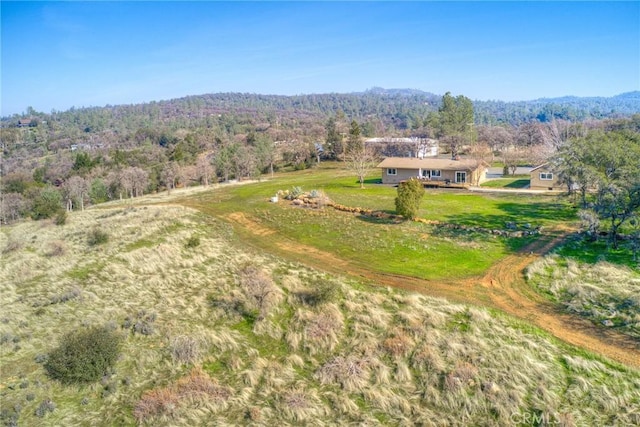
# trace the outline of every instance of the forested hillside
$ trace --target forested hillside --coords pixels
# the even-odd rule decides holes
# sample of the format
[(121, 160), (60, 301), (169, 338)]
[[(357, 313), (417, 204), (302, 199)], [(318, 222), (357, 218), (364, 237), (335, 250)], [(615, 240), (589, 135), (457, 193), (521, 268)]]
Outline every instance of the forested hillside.
[[(455, 100), (465, 106), (465, 114), (455, 118), (460, 126), (458, 130), (442, 125), (443, 98), (418, 90), (374, 88), (363, 93), (287, 96), (228, 93), (210, 94), (142, 104), (70, 109), (66, 111), (39, 112), (29, 107), (23, 115), (3, 118), (1, 122), (2, 174), (2, 221), (6, 223), (24, 216), (51, 217), (62, 205), (71, 210), (95, 203), (183, 186), (256, 176), (282, 168), (302, 169), (324, 159), (345, 160), (346, 145), (367, 137), (410, 137), (417, 141), (432, 138), (438, 138), (444, 152), (459, 153), (490, 162), (498, 155), (508, 170), (521, 163), (535, 164), (543, 161), (566, 140), (584, 135), (589, 130), (640, 129), (640, 91), (609, 98), (565, 98), (509, 103), (494, 101), (476, 103), (461, 95)], [(415, 147), (394, 146), (376, 146), (382, 156), (415, 151)]]

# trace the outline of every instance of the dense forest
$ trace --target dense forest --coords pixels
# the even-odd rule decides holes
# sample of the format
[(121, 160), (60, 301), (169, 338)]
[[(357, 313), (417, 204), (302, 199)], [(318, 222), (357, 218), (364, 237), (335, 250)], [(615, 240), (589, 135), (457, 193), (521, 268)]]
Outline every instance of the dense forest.
[[(344, 146), (355, 138), (380, 137), (410, 137), (417, 141), (436, 138), (446, 151), (486, 158), (499, 155), (507, 168), (521, 162), (540, 163), (568, 139), (584, 136), (592, 130), (640, 130), (640, 92), (632, 92), (609, 98), (564, 98), (517, 102), (475, 101), (459, 96), (467, 107), (465, 114), (457, 118), (461, 129), (447, 128), (442, 122), (443, 96), (415, 90), (374, 88), (363, 93), (286, 96), (227, 93), (210, 94), (141, 104), (69, 109), (65, 111), (39, 112), (30, 107), (24, 114), (1, 118), (2, 180), (2, 222), (6, 223), (24, 216), (47, 218), (68, 210), (83, 208), (89, 204), (184, 186), (251, 177), (285, 167), (297, 169), (308, 167), (324, 158), (346, 160)], [(379, 151), (386, 155), (407, 151), (400, 147), (379, 146)]]

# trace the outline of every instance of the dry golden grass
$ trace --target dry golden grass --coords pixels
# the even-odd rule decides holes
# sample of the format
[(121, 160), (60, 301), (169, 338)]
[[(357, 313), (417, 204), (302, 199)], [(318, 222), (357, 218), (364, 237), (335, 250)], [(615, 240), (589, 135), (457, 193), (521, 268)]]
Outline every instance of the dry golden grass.
[[(65, 226), (28, 221), (0, 229), (1, 275), (0, 292), (0, 387), (3, 423), (16, 414), (20, 425), (273, 425), (512, 425), (525, 415), (543, 414), (551, 425), (640, 424), (640, 374), (564, 346), (536, 329), (501, 315), (424, 296), (362, 286), (287, 263), (237, 245), (228, 226), (196, 212), (175, 206), (142, 206), (143, 198), (132, 204), (112, 205), (70, 214)], [(40, 362), (64, 334), (81, 325), (105, 325), (119, 329), (125, 337), (121, 356), (114, 369), (99, 382), (83, 387), (66, 387), (47, 378)], [(315, 284), (329, 282), (339, 288), (341, 299), (312, 305), (306, 296)], [(97, 226), (109, 236), (107, 243), (92, 246), (87, 243), (88, 232)], [(57, 408), (41, 418), (34, 414), (39, 405), (50, 398)], [(195, 234), (201, 245), (189, 248), (185, 243)], [(566, 274), (582, 274), (582, 268), (570, 267)], [(256, 269), (247, 271), (249, 260)], [(164, 202), (162, 194), (151, 197)]]
[(564, 260), (555, 255), (551, 255), (539, 260), (527, 269), (527, 279), (540, 291), (562, 305), (568, 311), (585, 317), (605, 327), (613, 327), (626, 334), (640, 340), (640, 274), (636, 271), (604, 262), (600, 262), (594, 265), (582, 264), (572, 260)]

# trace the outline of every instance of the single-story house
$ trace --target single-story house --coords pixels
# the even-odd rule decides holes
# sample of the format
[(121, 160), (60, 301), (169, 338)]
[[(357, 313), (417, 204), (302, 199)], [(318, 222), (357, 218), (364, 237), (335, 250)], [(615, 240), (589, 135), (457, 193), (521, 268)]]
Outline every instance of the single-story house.
[(412, 178), (418, 178), (427, 181), (434, 181), (457, 184), (478, 185), (486, 180), (486, 164), (472, 159), (465, 159), (417, 158), (387, 157), (377, 167), (382, 168), (382, 184), (397, 184), (405, 180)]
[(532, 169), (530, 172), (530, 189), (535, 190), (547, 190), (552, 191), (565, 190), (566, 188), (559, 182), (557, 174), (551, 169), (549, 164), (545, 163)]

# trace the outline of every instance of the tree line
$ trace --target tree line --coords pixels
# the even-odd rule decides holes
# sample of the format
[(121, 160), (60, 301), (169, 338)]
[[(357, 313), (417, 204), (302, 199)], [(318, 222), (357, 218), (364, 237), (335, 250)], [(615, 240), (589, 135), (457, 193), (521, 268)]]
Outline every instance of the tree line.
[[(438, 138), (444, 150), (454, 157), (461, 154), (489, 162), (497, 156), (503, 161), (507, 172), (523, 162), (537, 164), (546, 160), (568, 140), (585, 137), (589, 132), (623, 128), (630, 132), (640, 132), (640, 115), (619, 119), (575, 121), (557, 119), (547, 122), (536, 120), (514, 126), (507, 124), (479, 124), (475, 103), (461, 95), (455, 97), (448, 93), (438, 99), (432, 94), (370, 91), (372, 93), (344, 95), (337, 94), (288, 97), (241, 94), (216, 94), (148, 104), (70, 110), (45, 114), (29, 109), (30, 127), (16, 127), (14, 118), (3, 118), (0, 138), (3, 157), (1, 175), (2, 222), (6, 223), (22, 217), (45, 218), (55, 215), (59, 205), (67, 210), (82, 209), (87, 205), (185, 186), (248, 178), (273, 173), (280, 168), (302, 169), (325, 159), (342, 160), (353, 170), (363, 186), (364, 176), (380, 155), (397, 155), (416, 150), (429, 139)], [(364, 144), (363, 140), (370, 136), (411, 137), (410, 147), (406, 143)]]

